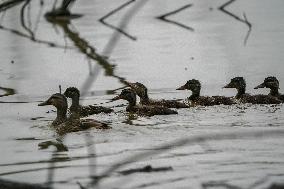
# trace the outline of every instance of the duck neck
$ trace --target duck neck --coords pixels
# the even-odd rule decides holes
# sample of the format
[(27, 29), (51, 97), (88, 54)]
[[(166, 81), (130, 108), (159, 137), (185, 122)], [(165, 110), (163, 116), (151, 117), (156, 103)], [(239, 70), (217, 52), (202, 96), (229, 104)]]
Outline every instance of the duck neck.
[(133, 109), (136, 105), (136, 99), (132, 99), (127, 101), (129, 102), (129, 103), (126, 109), (128, 111), (134, 110)]
[(74, 95), (72, 98), (72, 105), (70, 106), (70, 110), (73, 112), (78, 110), (79, 108), (79, 95)]
[(142, 104), (147, 103), (149, 102), (149, 98), (147, 92), (146, 94), (142, 96), (138, 96), (140, 97), (140, 100)]
[(279, 96), (279, 92), (277, 87), (271, 87), (270, 89), (270, 93), (268, 93), (272, 96)]
[(67, 106), (61, 106), (63, 107), (59, 106), (61, 107), (56, 107), (57, 109), (57, 116), (55, 120), (54, 120), (52, 124), (54, 125), (58, 125), (66, 121), (67, 119), (66, 112), (67, 114)]
[(236, 97), (237, 99), (241, 98), (241, 96), (245, 94), (246, 90), (246, 88), (245, 87), (241, 87), (236, 90), (238, 91)]
[(200, 88), (197, 88), (190, 91), (192, 91), (192, 95), (188, 98), (191, 100), (195, 100), (200, 97)]

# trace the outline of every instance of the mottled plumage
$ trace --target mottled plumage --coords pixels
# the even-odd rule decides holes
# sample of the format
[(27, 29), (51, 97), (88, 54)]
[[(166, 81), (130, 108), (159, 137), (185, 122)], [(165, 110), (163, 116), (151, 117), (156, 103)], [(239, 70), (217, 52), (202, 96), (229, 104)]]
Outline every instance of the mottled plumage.
[(61, 94), (57, 93), (52, 95), (49, 99), (42, 103), (38, 104), (39, 106), (52, 105), (56, 107), (57, 111), (57, 115), (56, 119), (52, 122), (52, 125), (58, 134), (62, 135), (67, 133), (80, 131), (85, 130), (91, 128), (104, 129), (108, 129), (112, 127), (110, 127), (104, 123), (102, 123), (92, 119), (80, 119), (78, 115), (76, 114), (71, 114), (69, 118), (66, 116), (68, 104), (65, 96)]
[(277, 78), (273, 76), (268, 76), (270, 77), (265, 78), (264, 82), (261, 84), (255, 87), (254, 89), (263, 88), (269, 88), (270, 90), (270, 91), (269, 95), (273, 96), (277, 98), (282, 101), (283, 104), (284, 100), (284, 95), (280, 93), (279, 92), (279, 82)]
[(101, 106), (87, 105), (89, 106), (82, 106), (79, 104), (80, 92), (77, 88), (73, 87), (70, 87), (66, 89), (64, 93), (65, 96), (72, 99), (72, 104), (70, 107), (71, 114), (73, 112), (79, 113), (80, 117), (84, 117), (95, 114), (104, 113), (109, 113), (113, 112), (113, 109)]
[(230, 83), (225, 86), (224, 88), (234, 88), (238, 91), (236, 96), (235, 97), (240, 103), (244, 103), (261, 104), (278, 104), (282, 102), (277, 98), (270, 95), (252, 95), (245, 93), (246, 91), (246, 83), (243, 77), (236, 77), (232, 79), (231, 79)]
[(177, 114), (177, 111), (172, 110), (168, 108), (162, 106), (158, 106), (140, 105), (136, 105), (136, 96), (135, 92), (131, 89), (125, 89), (123, 90), (122, 90), (121, 94), (112, 99), (113, 101), (116, 100), (123, 99), (128, 101), (129, 103), (129, 104), (126, 109), (127, 112), (130, 112), (135, 113), (139, 115), (151, 116), (158, 115), (162, 115)]
[(230, 105), (235, 104), (234, 100), (232, 98), (223, 96), (211, 96), (213, 97), (205, 96), (200, 96), (201, 85), (199, 81), (194, 79), (188, 81), (186, 81), (188, 82), (184, 85), (176, 89), (179, 90), (186, 90), (184, 89), (191, 90), (192, 92), (192, 94), (188, 99), (191, 103), (192, 106), (200, 105), (201, 106), (205, 106), (222, 105), (220, 104), (226, 105)]
[(147, 88), (142, 84), (138, 82), (134, 83), (132, 83), (126, 82), (127, 85), (132, 88), (135, 92), (140, 98), (140, 104), (142, 105), (146, 105), (161, 106), (169, 108), (189, 108), (189, 105), (185, 104), (186, 103), (179, 102), (175, 100), (164, 100), (166, 99), (158, 100), (154, 100), (149, 98), (148, 95)]

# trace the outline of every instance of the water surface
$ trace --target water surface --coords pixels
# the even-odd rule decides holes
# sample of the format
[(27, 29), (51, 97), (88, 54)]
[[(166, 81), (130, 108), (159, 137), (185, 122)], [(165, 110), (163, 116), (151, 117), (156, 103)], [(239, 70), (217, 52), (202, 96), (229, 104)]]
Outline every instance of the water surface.
[[(244, 20), (243, 12), (252, 26), (250, 33), (247, 25), (218, 9), (226, 1), (186, 1), (154, 0), (148, 1), (137, 12), (124, 29), (134, 40), (124, 35), (120, 36), (111, 53), (106, 53), (105, 48), (115, 31), (98, 21), (102, 17), (126, 1), (77, 1), (71, 11), (85, 15), (80, 18), (71, 20), (69, 24), (53, 24), (45, 19), (43, 14), (51, 9), (52, 5), (46, 4), (41, 8), (39, 2), (33, 0), (26, 12), (27, 23), (33, 29), (35, 41), (12, 32), (16, 30), (30, 36), (20, 23), (20, 5), (6, 11), (1, 20), (0, 40), (1, 44), (0, 87), (15, 89), (17, 94), (1, 97), (0, 110), (1, 143), (0, 174), (1, 178), (32, 183), (45, 183), (51, 167), (55, 167), (53, 181), (55, 188), (79, 188), (77, 182), (88, 184), (90, 174), (98, 175), (116, 163), (132, 155), (143, 152), (149, 152), (156, 146), (180, 139), (206, 134), (228, 132), (261, 131), (265, 132), (274, 129), (282, 129), (284, 121), (283, 105), (245, 105), (202, 107), (178, 110), (179, 115), (146, 117), (129, 117), (124, 110), (125, 106), (115, 108), (115, 113), (108, 115), (103, 114), (90, 117), (110, 123), (113, 129), (106, 131), (93, 130), (69, 134), (64, 139), (64, 143), (70, 151), (53, 154), (54, 148), (39, 150), (38, 143), (55, 139), (56, 135), (48, 126), (55, 116), (54, 107), (37, 107), (38, 102), (46, 99), (52, 94), (58, 92), (58, 84), (64, 89), (69, 86), (81, 88), (90, 75), (95, 78), (91, 86), (82, 98), (84, 104), (103, 104), (111, 107), (126, 103), (122, 101), (114, 103), (105, 103), (115, 95), (107, 92), (123, 86), (121, 80), (143, 82), (149, 89), (149, 94), (152, 98), (184, 99), (191, 94), (187, 91), (175, 91), (176, 88), (192, 78), (199, 79), (202, 84), (202, 95), (218, 95), (233, 96), (237, 91), (222, 88), (232, 77), (243, 76), (247, 83), (247, 92), (255, 94), (260, 93), (268, 94), (268, 90), (252, 90), (271, 74), (280, 80), (280, 90), (284, 89), (283, 63), (284, 35), (283, 8), (284, 4), (282, 0), (263, 0), (235, 1), (224, 9)], [(225, 184), (246, 188), (267, 188), (271, 183), (283, 181), (284, 160), (283, 138), (268, 137), (264, 138), (212, 141), (181, 146), (157, 155), (149, 156), (119, 169), (141, 168), (147, 165), (154, 167), (173, 167), (172, 171), (123, 175), (116, 171), (100, 183), (101, 188), (189, 188), (199, 188), (203, 185), (217, 188)], [(138, 2), (132, 2), (118, 12), (105, 19), (107, 23), (117, 26), (128, 12)], [(157, 19), (158, 17), (190, 4), (187, 8), (166, 18), (192, 28), (192, 30)], [(106, 64), (100, 65), (87, 54), (93, 51), (102, 56), (108, 56)], [(96, 158), (90, 158), (91, 149), (95, 149)], [(52, 155), (58, 162), (51, 164)], [(5, 94), (5, 90), (0, 90), (0, 95)], [(28, 21), (29, 13), (32, 20)]]

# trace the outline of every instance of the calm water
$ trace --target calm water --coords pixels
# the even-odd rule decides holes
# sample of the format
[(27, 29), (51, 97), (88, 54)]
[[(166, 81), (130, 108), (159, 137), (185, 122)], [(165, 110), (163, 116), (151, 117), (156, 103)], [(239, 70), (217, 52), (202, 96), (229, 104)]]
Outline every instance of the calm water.
[[(17, 94), (0, 98), (1, 102), (27, 102), (25, 103), (0, 103), (0, 150), (0, 177), (12, 180), (39, 183), (46, 183), (50, 167), (54, 167), (53, 183), (55, 188), (79, 188), (77, 181), (84, 185), (88, 183), (90, 174), (98, 175), (115, 164), (135, 154), (151, 152), (154, 147), (180, 139), (193, 137), (197, 135), (232, 132), (260, 131), (267, 132), (274, 129), (282, 129), (284, 122), (283, 105), (272, 106), (266, 105), (247, 105), (200, 107), (178, 110), (179, 115), (146, 117), (129, 117), (125, 112), (123, 107), (115, 107), (115, 113), (108, 115), (103, 114), (90, 117), (110, 123), (113, 129), (106, 131), (89, 130), (85, 132), (68, 134), (64, 139), (64, 143), (70, 151), (53, 153), (53, 148), (39, 150), (38, 143), (56, 139), (55, 132), (47, 126), (56, 117), (52, 107), (37, 107), (38, 101), (47, 99), (51, 94), (58, 92), (58, 84), (64, 89), (69, 86), (81, 88), (90, 77), (96, 78), (82, 98), (84, 104), (103, 104), (111, 107), (126, 103), (122, 101), (114, 103), (105, 103), (115, 95), (107, 92), (123, 86), (119, 79), (123, 78), (129, 81), (139, 81), (148, 86), (151, 98), (184, 99), (191, 94), (187, 91), (175, 91), (177, 87), (183, 84), (189, 79), (196, 78), (202, 82), (202, 95), (218, 95), (233, 96), (237, 91), (221, 88), (234, 76), (244, 76), (247, 82), (247, 92), (255, 94), (260, 93), (268, 94), (268, 90), (252, 90), (269, 75), (276, 76), (280, 82), (280, 90), (284, 91), (284, 43), (283, 0), (263, 0), (235, 1), (225, 9), (244, 21), (243, 12), (252, 25), (251, 32), (246, 24), (217, 9), (227, 1), (214, 1), (204, 0), (188, 1), (156, 0), (148, 1), (138, 11), (124, 30), (137, 41), (122, 34), (117, 42), (108, 46), (114, 49), (109, 53), (106, 48), (114, 31), (97, 20), (126, 2), (121, 0), (113, 1), (77, 1), (71, 11), (84, 14), (81, 18), (72, 20), (69, 25), (51, 24), (42, 15), (53, 7), (46, 3), (41, 9), (38, 1), (32, 1), (25, 11), (25, 24), (34, 31), (35, 41), (27, 38), (30, 34), (22, 25), (20, 12), (22, 4), (8, 10), (0, 15), (1, 26), (0, 35), (1, 45), (0, 86), (15, 89)], [(202, 184), (217, 188), (223, 183), (244, 188), (267, 188), (271, 183), (284, 182), (284, 137), (268, 137), (262, 138), (212, 141), (181, 146), (134, 162), (115, 171), (100, 183), (101, 188), (200, 188)], [(158, 167), (173, 167), (172, 171), (121, 175), (119, 171), (134, 168), (141, 168), (147, 165)], [(138, 2), (130, 4), (104, 21), (116, 27)], [(88, 54), (94, 48), (97, 53), (108, 57), (108, 64), (101, 66), (81, 52), (85, 49)], [(187, 5), (189, 7), (166, 18), (193, 29), (188, 29), (155, 18)], [(89, 158), (91, 151), (95, 150), (96, 158)], [(59, 161), (50, 163), (52, 157)], [(0, 89), (0, 96), (6, 92)], [(57, 45), (51, 48), (50, 43)]]

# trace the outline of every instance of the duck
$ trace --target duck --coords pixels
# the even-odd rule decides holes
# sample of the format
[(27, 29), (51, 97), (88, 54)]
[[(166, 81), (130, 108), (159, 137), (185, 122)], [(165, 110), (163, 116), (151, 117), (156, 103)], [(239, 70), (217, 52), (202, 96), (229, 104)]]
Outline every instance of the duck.
[(67, 98), (71, 98), (72, 99), (72, 103), (69, 109), (71, 113), (77, 113), (81, 116), (79, 117), (84, 117), (95, 114), (104, 113), (109, 113), (113, 112), (113, 109), (107, 107), (90, 105), (86, 106), (83, 106), (79, 104), (80, 92), (76, 87), (70, 87), (65, 90), (64, 94)]
[(200, 81), (195, 79), (190, 79), (192, 80), (188, 80), (183, 86), (181, 86), (175, 90), (191, 90), (192, 92), (192, 94), (188, 99), (190, 102), (192, 106), (205, 106), (222, 105), (220, 104), (227, 105), (231, 105), (236, 103), (232, 98), (223, 96), (211, 96), (213, 97), (205, 96), (200, 96), (201, 85)]
[(244, 78), (242, 77), (235, 77), (231, 79), (230, 83), (229, 83), (222, 88), (233, 88), (237, 89), (237, 93), (235, 97), (240, 103), (244, 103), (259, 104), (280, 104), (281, 102), (278, 98), (268, 95), (251, 95), (246, 93), (246, 83)]
[(183, 108), (188, 108), (191, 107), (187, 104), (173, 100), (164, 100), (166, 99), (158, 100), (154, 100), (149, 98), (148, 95), (148, 90), (146, 86), (141, 83), (137, 82), (133, 83), (125, 81), (126, 85), (127, 85), (132, 88), (135, 92), (140, 98), (140, 104), (143, 105), (161, 106), (169, 108), (178, 108), (176, 109)]
[(55, 93), (49, 98), (45, 101), (37, 105), (40, 106), (53, 105), (57, 110), (57, 115), (55, 119), (52, 123), (52, 127), (54, 127), (56, 131), (59, 135), (63, 135), (67, 133), (80, 131), (85, 130), (90, 128), (103, 129), (110, 129), (111, 127), (104, 123), (102, 123), (92, 119), (80, 119), (79, 115), (75, 113), (71, 114), (69, 118), (67, 118), (67, 107), (68, 109), (67, 99), (64, 95), (59, 93)]
[(137, 105), (136, 102), (136, 93), (130, 88), (126, 88), (128, 89), (123, 89), (120, 94), (112, 99), (111, 101), (114, 101), (122, 99), (128, 101), (128, 106), (126, 107), (126, 111), (132, 113), (133, 113), (144, 116), (164, 115), (175, 114), (179, 113), (178, 112), (162, 106), (157, 106), (143, 105), (141, 104)]
[(269, 88), (271, 93), (267, 94), (275, 97), (282, 101), (283, 104), (284, 100), (284, 95), (280, 93), (279, 93), (278, 89), (279, 91), (279, 82), (277, 78), (273, 76), (270, 76), (265, 78), (264, 82), (254, 88), (254, 89), (265, 88)]

